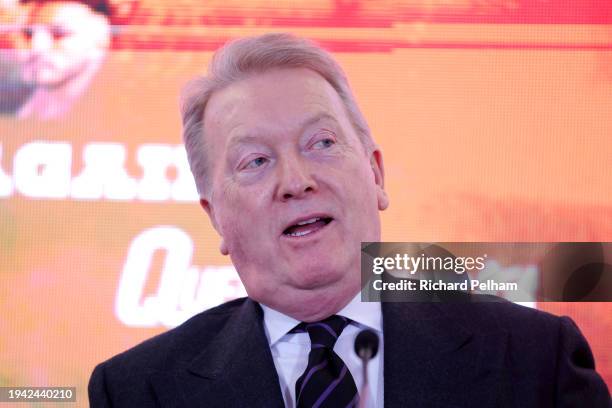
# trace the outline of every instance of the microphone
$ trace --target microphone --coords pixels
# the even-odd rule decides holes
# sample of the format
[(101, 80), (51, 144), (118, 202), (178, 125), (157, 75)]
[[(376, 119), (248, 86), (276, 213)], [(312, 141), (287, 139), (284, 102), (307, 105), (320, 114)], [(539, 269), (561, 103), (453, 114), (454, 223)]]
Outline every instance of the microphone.
[(363, 383), (362, 384), (359, 401), (359, 407), (361, 408), (365, 407), (365, 403), (367, 399), (368, 386), (367, 363), (377, 354), (379, 343), (379, 337), (375, 332), (369, 329), (363, 329), (357, 336), (355, 340), (354, 347), (355, 353), (361, 358), (362, 362)]

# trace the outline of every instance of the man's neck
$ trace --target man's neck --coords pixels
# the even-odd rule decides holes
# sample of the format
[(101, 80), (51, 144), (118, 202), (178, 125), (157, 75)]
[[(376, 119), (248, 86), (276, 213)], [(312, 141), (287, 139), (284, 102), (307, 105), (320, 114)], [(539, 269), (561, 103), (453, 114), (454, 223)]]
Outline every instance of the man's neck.
[(354, 288), (348, 287), (341, 290), (334, 288), (327, 288), (321, 291), (305, 291), (301, 294), (297, 294), (295, 298), (295, 302), (289, 305), (285, 305), (267, 304), (265, 305), (299, 321), (308, 322), (319, 321), (339, 312), (343, 308), (359, 293), (359, 284)]

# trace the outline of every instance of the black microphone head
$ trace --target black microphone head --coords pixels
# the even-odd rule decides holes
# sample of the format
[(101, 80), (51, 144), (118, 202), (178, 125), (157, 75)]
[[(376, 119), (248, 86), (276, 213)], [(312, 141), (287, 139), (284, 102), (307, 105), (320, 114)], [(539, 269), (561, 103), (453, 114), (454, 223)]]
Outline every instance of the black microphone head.
[(355, 340), (354, 347), (356, 354), (361, 358), (369, 359), (375, 357), (377, 353), (379, 344), (379, 338), (377, 334), (373, 331), (369, 329), (363, 329), (357, 336)]

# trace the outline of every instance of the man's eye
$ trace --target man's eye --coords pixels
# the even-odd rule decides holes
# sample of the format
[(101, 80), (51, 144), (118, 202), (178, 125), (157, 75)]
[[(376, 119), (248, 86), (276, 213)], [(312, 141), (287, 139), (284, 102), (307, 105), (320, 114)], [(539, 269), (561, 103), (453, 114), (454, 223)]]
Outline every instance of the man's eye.
[(336, 141), (330, 138), (325, 138), (327, 139), (323, 139), (313, 144), (313, 148), (318, 149), (325, 149), (330, 147), (334, 145)]
[(51, 27), (50, 32), (54, 40), (57, 41), (62, 39), (70, 34), (67, 30), (62, 27)]
[(263, 157), (258, 157), (248, 162), (244, 168), (247, 169), (251, 169), (259, 167), (266, 163), (267, 159)]
[(22, 30), (23, 35), (26, 39), (30, 40), (33, 36), (34, 32), (33, 28), (29, 27), (24, 27)]

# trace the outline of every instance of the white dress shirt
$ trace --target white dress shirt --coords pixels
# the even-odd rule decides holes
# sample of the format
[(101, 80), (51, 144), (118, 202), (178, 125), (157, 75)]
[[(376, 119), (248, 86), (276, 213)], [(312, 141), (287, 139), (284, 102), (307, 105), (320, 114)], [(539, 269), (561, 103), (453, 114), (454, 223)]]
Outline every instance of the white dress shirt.
[[(377, 302), (361, 302), (361, 296), (359, 292), (345, 307), (336, 314), (351, 319), (351, 323), (344, 329), (336, 342), (333, 350), (345, 363), (355, 381), (358, 392), (361, 394), (363, 380), (361, 359), (354, 353), (354, 341), (359, 332), (363, 329), (368, 328), (376, 332), (380, 338), (378, 353), (368, 364), (368, 379), (369, 385), (365, 402), (365, 406), (369, 408), (383, 407), (383, 341), (381, 304)], [(301, 322), (261, 304), (264, 314), (264, 325), (274, 363), (279, 377), (282, 394), (287, 408), (295, 408), (295, 383), (307, 368), (308, 356), (311, 348), (309, 335), (305, 333), (287, 333)]]

